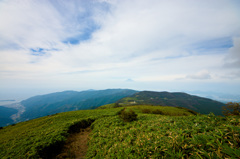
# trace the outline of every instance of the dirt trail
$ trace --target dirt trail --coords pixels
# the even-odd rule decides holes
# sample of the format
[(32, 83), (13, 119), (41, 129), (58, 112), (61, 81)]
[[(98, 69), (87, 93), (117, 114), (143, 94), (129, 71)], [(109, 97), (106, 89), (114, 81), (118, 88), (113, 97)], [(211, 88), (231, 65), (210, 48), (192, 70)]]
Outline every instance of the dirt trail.
[(69, 136), (67, 140), (65, 145), (64, 146), (63, 151), (55, 158), (60, 159), (64, 159), (68, 158), (77, 159), (81, 159), (85, 158), (86, 153), (88, 149), (88, 144), (87, 146), (88, 138), (88, 137), (91, 131), (90, 127), (89, 127), (85, 129), (81, 129), (79, 133), (74, 133)]

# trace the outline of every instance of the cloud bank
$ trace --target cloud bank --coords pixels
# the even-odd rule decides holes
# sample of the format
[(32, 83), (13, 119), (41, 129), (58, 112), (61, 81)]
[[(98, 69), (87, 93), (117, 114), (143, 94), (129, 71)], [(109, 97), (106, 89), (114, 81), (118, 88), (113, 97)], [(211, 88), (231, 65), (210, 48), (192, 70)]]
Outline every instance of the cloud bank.
[[(180, 86), (179, 79), (185, 79), (198, 85), (200, 79), (213, 83), (229, 83), (233, 82), (235, 86), (240, 87), (240, 47), (240, 20), (239, 1), (233, 0), (192, 1), (182, 0), (165, 1), (153, 0), (148, 1), (144, 0), (122, 1), (114, 0), (72, 1), (53, 1), (45, 0), (41, 1), (31, 0), (25, 1), (9, 0), (2, 0), (0, 4), (0, 28), (0, 80), (5, 89), (22, 85), (26, 87), (41, 87), (68, 88), (73, 89), (77, 84), (79, 89), (118, 87), (131, 87), (135, 89), (148, 89), (150, 85), (170, 81)], [(131, 82), (126, 82), (126, 79), (135, 79)], [(161, 83), (157, 89), (161, 90)], [(188, 89), (186, 84), (182, 87)], [(147, 84), (144, 88), (142, 83)]]

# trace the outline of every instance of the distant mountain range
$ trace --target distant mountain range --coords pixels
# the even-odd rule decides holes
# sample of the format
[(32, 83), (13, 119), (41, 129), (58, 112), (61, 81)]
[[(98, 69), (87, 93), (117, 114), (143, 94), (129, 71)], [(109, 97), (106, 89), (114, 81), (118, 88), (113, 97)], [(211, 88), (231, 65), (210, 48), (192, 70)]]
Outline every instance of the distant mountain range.
[[(139, 91), (127, 89), (108, 89), (104, 90), (90, 90), (78, 92), (76, 91), (67, 91), (54, 93), (43, 95), (35, 96), (17, 103), (20, 112), (22, 107), (24, 108), (20, 114), (14, 116), (15, 122), (23, 121), (32, 119), (57, 113), (71, 111), (76, 110), (93, 109), (103, 105), (114, 103), (120, 103), (120, 105), (136, 105), (140, 104), (149, 105), (174, 106), (184, 107), (195, 111), (203, 114), (207, 114), (211, 112), (217, 115), (222, 115), (221, 108), (224, 104), (220, 102), (206, 98), (191, 95), (184, 93), (155, 92), (151, 91)], [(0, 117), (1, 121), (0, 126), (4, 126), (7, 124), (12, 124), (13, 120), (9, 117), (17, 113), (17, 110), (12, 108), (0, 107)]]
[(39, 117), (53, 114), (61, 112), (71, 111), (76, 110), (93, 109), (106, 104), (113, 103), (122, 98), (132, 95), (138, 91), (127, 89), (108, 89), (106, 90), (91, 90), (79, 92), (75, 91), (67, 91), (55, 93), (44, 95), (32, 97), (28, 99), (21, 102), (22, 105), (25, 106), (25, 111), (18, 120), (22, 121)]

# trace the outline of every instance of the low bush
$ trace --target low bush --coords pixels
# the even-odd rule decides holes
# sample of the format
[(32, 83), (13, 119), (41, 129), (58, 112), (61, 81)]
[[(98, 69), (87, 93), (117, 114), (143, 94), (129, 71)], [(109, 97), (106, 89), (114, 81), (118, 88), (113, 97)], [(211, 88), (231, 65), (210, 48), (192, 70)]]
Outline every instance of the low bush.
[(128, 122), (134, 121), (137, 120), (137, 114), (131, 109), (127, 111), (125, 108), (122, 112), (121, 110), (121, 114), (120, 112), (119, 116), (123, 121)]
[(155, 110), (154, 111), (153, 109), (152, 114), (159, 114), (163, 115), (164, 114), (161, 110), (157, 109)]
[(113, 108), (117, 108), (122, 106), (118, 103), (114, 103)]
[(142, 113), (146, 113), (147, 114), (151, 113), (151, 110), (146, 108), (144, 109), (142, 109)]
[(230, 102), (226, 104), (227, 105), (223, 107), (223, 114), (226, 116), (230, 116), (235, 115), (240, 116), (240, 103), (234, 102)]
[(124, 108), (122, 109), (115, 114), (118, 115), (119, 115), (126, 109)]
[(187, 108), (177, 106), (176, 108), (182, 109), (186, 110), (194, 115), (198, 115), (200, 113), (197, 113), (197, 112)]

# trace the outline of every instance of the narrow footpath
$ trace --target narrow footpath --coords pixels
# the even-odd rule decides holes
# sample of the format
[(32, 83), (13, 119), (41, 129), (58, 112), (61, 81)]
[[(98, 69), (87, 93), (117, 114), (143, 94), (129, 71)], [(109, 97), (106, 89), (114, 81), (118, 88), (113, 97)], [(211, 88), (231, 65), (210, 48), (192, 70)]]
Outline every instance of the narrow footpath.
[(64, 146), (63, 150), (60, 154), (55, 157), (58, 159), (64, 159), (68, 158), (73, 159), (84, 159), (88, 149), (87, 141), (88, 143), (88, 137), (91, 132), (91, 131), (90, 127), (89, 127), (85, 129), (81, 129), (79, 133), (74, 133), (69, 136), (67, 140), (65, 145)]

